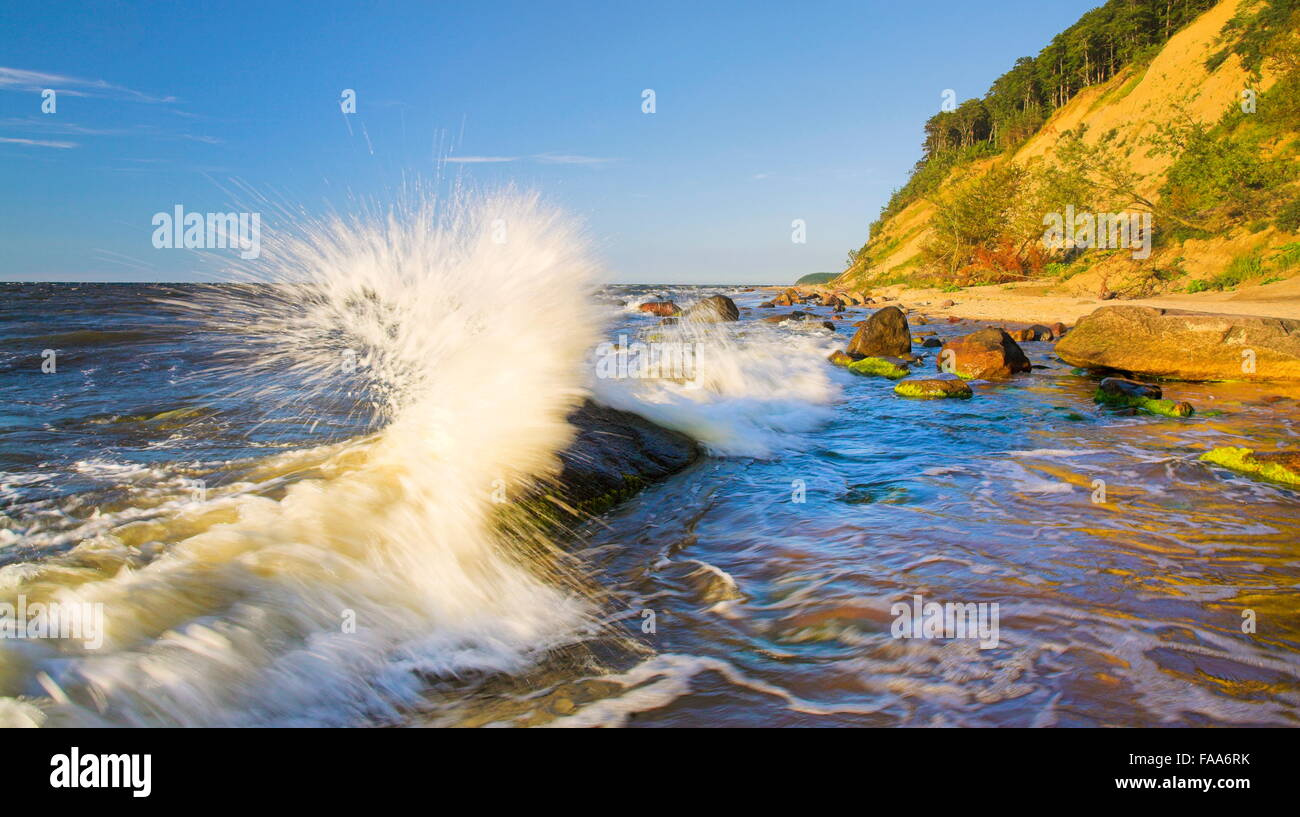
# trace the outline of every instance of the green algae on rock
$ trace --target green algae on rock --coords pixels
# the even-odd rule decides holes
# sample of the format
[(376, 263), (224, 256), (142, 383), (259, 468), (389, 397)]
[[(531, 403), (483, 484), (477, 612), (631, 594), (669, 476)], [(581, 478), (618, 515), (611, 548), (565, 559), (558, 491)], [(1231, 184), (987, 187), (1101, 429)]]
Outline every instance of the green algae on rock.
[(902, 365), (902, 361), (895, 361), (887, 358), (867, 357), (845, 365), (849, 371), (860, 375), (885, 377), (894, 380), (898, 380), (906, 376), (910, 373), (909, 369)]
[(1272, 452), (1258, 453), (1249, 448), (1228, 446), (1216, 448), (1200, 456), (1200, 460), (1254, 477), (1291, 486), (1300, 486), (1300, 452)]
[(974, 395), (971, 388), (965, 381), (956, 379), (917, 379), (900, 382), (894, 387), (894, 392), (899, 396), (918, 399), (941, 399), (945, 398), (968, 399)]
[(1099, 388), (1094, 393), (1094, 401), (1112, 408), (1133, 408), (1144, 413), (1175, 418), (1189, 417), (1195, 412), (1190, 403), (1158, 398), (1154, 398), (1109, 391)]

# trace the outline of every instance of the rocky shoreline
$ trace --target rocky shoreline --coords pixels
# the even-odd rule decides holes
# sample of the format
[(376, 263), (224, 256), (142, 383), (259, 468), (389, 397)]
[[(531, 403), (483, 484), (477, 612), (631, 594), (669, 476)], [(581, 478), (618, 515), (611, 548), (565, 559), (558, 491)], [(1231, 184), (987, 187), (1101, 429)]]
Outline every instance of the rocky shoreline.
[[(881, 377), (896, 381), (894, 391), (899, 397), (924, 400), (950, 398), (969, 399), (977, 394), (969, 383), (1005, 381), (1033, 370), (1020, 342), (1052, 342), (1054, 355), (1081, 375), (1098, 379), (1093, 401), (1110, 412), (1181, 419), (1197, 414), (1191, 403), (1166, 398), (1160, 385), (1146, 381), (1300, 383), (1300, 319), (1210, 312), (1131, 304), (1097, 306), (1070, 328), (1063, 322), (1014, 326), (976, 326), (964, 334), (941, 341), (932, 331), (915, 332), (912, 326), (941, 321), (946, 325), (967, 324), (967, 319), (950, 313), (957, 304), (951, 299), (906, 306), (887, 293), (847, 292), (823, 285), (785, 288), (760, 308), (829, 306), (838, 313), (863, 307), (875, 310), (851, 325), (856, 329), (845, 349), (832, 352), (828, 361), (858, 375)], [(1300, 453), (1288, 450), (1257, 452), (1246, 447), (1208, 451), (1199, 459), (1249, 476), (1293, 487), (1300, 485)], [(913, 376), (913, 368), (934, 348), (939, 377)], [(800, 318), (813, 321), (820, 316), (805, 313)]]
[[(1241, 381), (1300, 382), (1300, 320), (1127, 305), (1101, 305), (1070, 328), (1063, 322), (1014, 326), (981, 326), (971, 323), (971, 331), (945, 339), (916, 326), (967, 324), (967, 319), (922, 308), (952, 309), (953, 300), (904, 306), (892, 294), (838, 291), (820, 285), (782, 288), (756, 309), (739, 307), (727, 296), (715, 295), (683, 308), (669, 301), (645, 303), (639, 310), (667, 322), (760, 320), (768, 323), (817, 322), (834, 333), (842, 326), (855, 329), (845, 348), (829, 355), (829, 362), (858, 375), (895, 380), (894, 393), (904, 399), (970, 399), (979, 393), (971, 384), (1004, 381), (1033, 371), (1020, 342), (1050, 342), (1059, 359), (1098, 381), (1093, 400), (1109, 412), (1179, 419), (1196, 415), (1194, 405), (1166, 398), (1158, 381)], [(588, 400), (568, 417), (577, 430), (575, 441), (560, 457), (563, 467), (554, 493), (544, 497), (568, 524), (599, 514), (651, 483), (685, 469), (702, 456), (698, 444), (685, 435), (658, 426), (635, 414), (605, 407)], [(1300, 454), (1286, 451), (1258, 452), (1245, 448), (1208, 451), (1201, 460), (1242, 474), (1293, 487), (1300, 484)], [(934, 350), (937, 376), (919, 375), (917, 369)]]

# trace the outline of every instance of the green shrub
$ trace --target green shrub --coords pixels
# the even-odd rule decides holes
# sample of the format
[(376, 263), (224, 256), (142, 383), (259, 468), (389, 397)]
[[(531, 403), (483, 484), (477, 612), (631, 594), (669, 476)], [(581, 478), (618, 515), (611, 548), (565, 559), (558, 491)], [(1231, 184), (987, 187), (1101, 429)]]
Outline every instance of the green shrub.
[(1300, 197), (1296, 197), (1286, 204), (1279, 210), (1274, 220), (1275, 225), (1282, 230), (1294, 233), (1300, 233)]

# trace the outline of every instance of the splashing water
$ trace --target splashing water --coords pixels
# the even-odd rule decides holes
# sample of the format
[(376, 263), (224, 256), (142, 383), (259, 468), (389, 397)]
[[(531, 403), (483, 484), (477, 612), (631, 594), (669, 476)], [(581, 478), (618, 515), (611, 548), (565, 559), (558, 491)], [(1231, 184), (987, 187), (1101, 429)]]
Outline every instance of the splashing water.
[(834, 348), (834, 337), (826, 333), (801, 332), (791, 335), (758, 323), (704, 324), (688, 321), (656, 329), (650, 342), (692, 347), (699, 351), (684, 378), (643, 378), (598, 380), (593, 389), (601, 403), (639, 414), (662, 426), (679, 431), (699, 441), (712, 454), (727, 456), (770, 458), (791, 445), (802, 445), (797, 435), (829, 422), (840, 391), (828, 372), (824, 357)]
[(0, 725), (169, 725), (344, 724), (385, 722), (418, 702), (430, 679), (515, 671), (591, 631), (596, 611), (560, 558), (540, 537), (494, 525), (495, 495), (557, 474), (557, 456), (573, 434), (564, 417), (583, 393), (582, 362), (601, 329), (589, 297), (598, 271), (575, 224), (529, 197), (512, 193), (448, 206), (426, 199), (382, 214), (308, 222), (291, 234), (271, 235), (244, 282), (171, 306), (238, 341), (218, 357), (220, 367), (269, 410), (311, 412), (303, 396), (332, 393), (372, 420), (373, 433), (261, 461), (242, 481), (200, 501), (166, 502), (154, 517), (108, 528), (57, 557), (0, 568), (0, 602), (103, 603), (106, 634), (98, 651), (67, 640), (6, 641), (0, 647)]

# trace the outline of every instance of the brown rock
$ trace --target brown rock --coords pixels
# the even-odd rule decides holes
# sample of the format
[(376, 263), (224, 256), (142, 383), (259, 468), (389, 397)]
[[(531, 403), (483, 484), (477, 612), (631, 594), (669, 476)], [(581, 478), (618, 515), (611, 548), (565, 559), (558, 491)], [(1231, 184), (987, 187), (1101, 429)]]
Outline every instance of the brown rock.
[(658, 302), (649, 302), (641, 304), (639, 308), (641, 312), (655, 315), (663, 317), (673, 316), (679, 314), (681, 310), (674, 302), (668, 301), (662, 301)]
[(1012, 339), (1018, 342), (1025, 342), (1048, 341), (1053, 340), (1053, 335), (1052, 330), (1045, 326), (1037, 324), (1026, 328), (1014, 330), (1008, 330), (1008, 333)]
[(1300, 381), (1300, 320), (1210, 313), (1139, 306), (1102, 306), (1078, 322), (1054, 347), (1059, 358), (1072, 365), (1089, 368), (1109, 368), (1146, 376), (1186, 380), (1257, 380)]
[(901, 357), (910, 354), (911, 344), (911, 337), (906, 316), (898, 307), (886, 307), (877, 311), (864, 321), (857, 324), (858, 328), (848, 348), (849, 352), (868, 357), (894, 356)]
[(1029, 361), (1015, 341), (1003, 330), (995, 328), (985, 328), (944, 344), (937, 360), (937, 367), (966, 379), (1000, 379), (1007, 378), (1018, 372), (1025, 372), (1031, 369)]
[(797, 290), (791, 288), (786, 290), (773, 299), (772, 303), (777, 306), (791, 306), (802, 301), (802, 299)]

